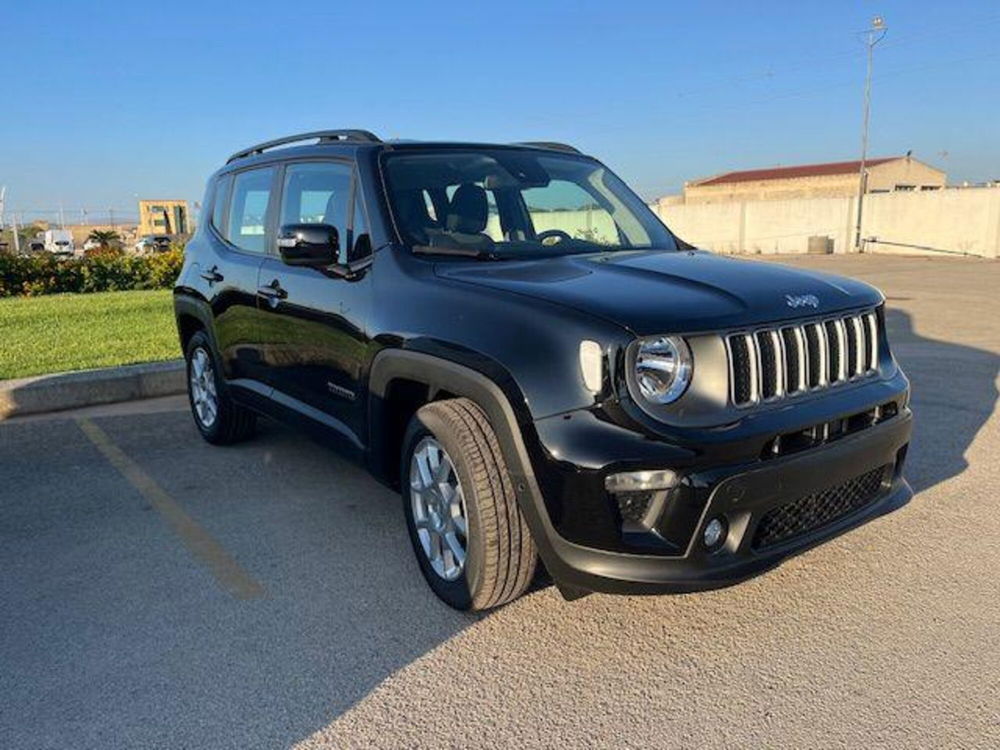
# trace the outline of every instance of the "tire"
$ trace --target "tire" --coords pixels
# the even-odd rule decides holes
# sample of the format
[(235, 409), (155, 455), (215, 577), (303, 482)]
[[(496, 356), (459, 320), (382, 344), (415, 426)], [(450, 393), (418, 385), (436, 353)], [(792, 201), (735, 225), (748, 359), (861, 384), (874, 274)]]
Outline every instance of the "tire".
[[(451, 607), (461, 610), (482, 611), (508, 603), (523, 594), (531, 583), (537, 565), (537, 550), (516, 499), (512, 483), (495, 434), (483, 410), (469, 399), (459, 398), (425, 405), (418, 410), (409, 424), (403, 443), (401, 467), (401, 483), (404, 511), (412, 544), (423, 575), (436, 595)], [(434, 548), (434, 524), (458, 506), (464, 507), (464, 563), (458, 572), (456, 552), (446, 550), (447, 532), (438, 533), (443, 551), (435, 563), (427, 547)], [(435, 446), (440, 447), (452, 470), (442, 467), (427, 490), (420, 464), (430, 467)], [(451, 477), (442, 483), (447, 486), (455, 479), (461, 503), (456, 503), (454, 493), (444, 512), (423, 511), (436, 502), (440, 505), (448, 493), (437, 480), (440, 476)], [(452, 544), (462, 541), (461, 526), (452, 512)], [(448, 566), (449, 553), (453, 564)]]
[[(207, 442), (217, 445), (232, 444), (246, 439), (254, 434), (256, 427), (256, 414), (234, 402), (222, 376), (219, 361), (207, 335), (202, 331), (197, 331), (189, 340), (185, 352), (189, 402), (196, 427)], [(214, 412), (206, 407), (206, 401), (201, 397), (210, 392), (214, 400)]]

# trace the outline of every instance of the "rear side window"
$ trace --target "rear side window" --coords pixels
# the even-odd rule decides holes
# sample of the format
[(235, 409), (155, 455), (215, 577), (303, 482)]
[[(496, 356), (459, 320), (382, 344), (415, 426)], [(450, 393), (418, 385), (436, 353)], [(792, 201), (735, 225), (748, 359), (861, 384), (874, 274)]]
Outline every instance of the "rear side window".
[(232, 181), (232, 177), (227, 175), (217, 180), (214, 191), (211, 223), (216, 230), (221, 234), (224, 230), (224, 220), (228, 204), (229, 192)]
[(243, 250), (258, 253), (266, 253), (266, 236), (268, 212), (274, 176), (274, 167), (247, 170), (236, 175), (233, 182), (228, 222), (226, 229), (226, 238), (230, 243)]

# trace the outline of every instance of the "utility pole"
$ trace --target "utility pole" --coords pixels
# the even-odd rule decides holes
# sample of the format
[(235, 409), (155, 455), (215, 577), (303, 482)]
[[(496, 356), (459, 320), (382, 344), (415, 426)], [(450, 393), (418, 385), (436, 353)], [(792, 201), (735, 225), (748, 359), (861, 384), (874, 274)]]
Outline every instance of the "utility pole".
[(5, 204), (6, 186), (2, 186), (0, 189), (0, 231), (2, 231), (4, 226), (4, 214)]
[(870, 115), (871, 85), (873, 62), (873, 48), (885, 36), (888, 28), (881, 16), (875, 16), (872, 21), (872, 25), (865, 33), (867, 52), (867, 68), (865, 84), (859, 181), (856, 218), (855, 249), (858, 253), (862, 251), (862, 242), (861, 238), (863, 206), (864, 196), (866, 192), (867, 172), (866, 166)]
[(20, 255), (20, 247), (19, 232), (16, 215), (12, 216), (12, 230), (15, 253), (16, 255)]

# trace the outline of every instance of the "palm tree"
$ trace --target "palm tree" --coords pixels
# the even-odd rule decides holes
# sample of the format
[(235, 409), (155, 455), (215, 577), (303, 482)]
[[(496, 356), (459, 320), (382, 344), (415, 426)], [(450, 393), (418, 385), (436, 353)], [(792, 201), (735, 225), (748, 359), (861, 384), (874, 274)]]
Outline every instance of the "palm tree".
[(103, 230), (95, 229), (90, 232), (87, 239), (96, 243), (103, 249), (111, 248), (113, 243), (118, 243), (121, 239), (119, 234), (113, 230)]

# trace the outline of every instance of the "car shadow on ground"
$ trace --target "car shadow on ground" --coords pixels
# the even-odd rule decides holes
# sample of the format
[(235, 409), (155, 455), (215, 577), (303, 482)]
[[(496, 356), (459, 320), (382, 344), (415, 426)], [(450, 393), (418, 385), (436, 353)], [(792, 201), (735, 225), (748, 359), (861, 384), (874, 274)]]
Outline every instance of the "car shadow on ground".
[(0, 472), (5, 481), (0, 497), (0, 633), (0, 731), (6, 747), (287, 747), (327, 725), (391, 676), (480, 620), (441, 604), (423, 583), (407, 537), (399, 497), (326, 448), (281, 425), (263, 420), (258, 438), (238, 446), (214, 449), (201, 441), (186, 410), (162, 413), (92, 418), (112, 442), (260, 586), (260, 595), (242, 599), (229, 591), (195, 555), (149, 496), (112, 466), (72, 420), (55, 419), (3, 426), (1, 433)]
[[(224, 544), (242, 559), (266, 588), (262, 599), (230, 605), (235, 620), (225, 623), (218, 642), (205, 649), (198, 643), (200, 680), (215, 685), (214, 697), (203, 705), (219, 708), (221, 745), (231, 741), (234, 727), (243, 735), (233, 746), (289, 746), (335, 720), (398, 671), (420, 659), (486, 617), (454, 611), (436, 599), (422, 579), (406, 531), (400, 496), (333, 452), (285, 426), (264, 420), (257, 440), (233, 450), (250, 482), (241, 481), (229, 493), (240, 529), (258, 528), (252, 549), (220, 532)], [(215, 723), (214, 711), (201, 717), (203, 725)], [(239, 510), (240, 496), (249, 503), (244, 511)], [(220, 682), (230, 689), (218, 691)], [(400, 714), (395, 720), (411, 721)]]
[(911, 403), (915, 418), (914, 433), (905, 474), (917, 493), (963, 472), (969, 465), (964, 455), (978, 433), (994, 412), (998, 396), (996, 380), (1000, 367), (1000, 355), (990, 351), (956, 343), (920, 336), (914, 329), (911, 316), (904, 310), (886, 308), (886, 326), (893, 353), (912, 383)]

